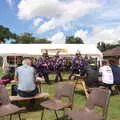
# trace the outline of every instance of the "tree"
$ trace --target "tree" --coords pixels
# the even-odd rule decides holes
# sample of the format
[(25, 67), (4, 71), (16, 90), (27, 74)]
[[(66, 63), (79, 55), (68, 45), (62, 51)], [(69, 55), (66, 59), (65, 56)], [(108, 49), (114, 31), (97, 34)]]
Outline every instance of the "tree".
[(98, 42), (97, 44), (97, 48), (102, 52), (106, 50), (106, 44), (103, 42)]
[(18, 35), (16, 38), (16, 43), (23, 44), (30, 44), (34, 42), (35, 41), (35, 37), (33, 37), (31, 33), (25, 33), (21, 35)]
[(50, 41), (45, 38), (39, 38), (41, 39), (37, 39), (33, 42), (35, 43), (38, 44), (36, 43), (43, 44), (50, 44), (52, 42)]
[(97, 43), (97, 48), (101, 51), (103, 52), (109, 49), (114, 49), (112, 48), (120, 47), (120, 45), (119, 40), (116, 44), (112, 44), (108, 43), (100, 42)]
[(33, 37), (31, 33), (25, 33), (21, 35), (19, 35), (16, 37), (16, 41), (13, 43), (26, 44), (32, 44), (34, 43), (39, 44), (37, 43), (44, 44), (51, 43), (51, 41), (46, 40), (48, 39), (43, 38), (39, 39), (40, 38)]
[(66, 36), (66, 44), (84, 44), (83, 40), (81, 38), (72, 36), (68, 36), (67, 38)]
[(1, 25), (0, 26), (0, 43), (5, 43), (6, 40), (13, 39), (16, 37), (16, 34), (13, 33), (9, 30), (10, 29)]

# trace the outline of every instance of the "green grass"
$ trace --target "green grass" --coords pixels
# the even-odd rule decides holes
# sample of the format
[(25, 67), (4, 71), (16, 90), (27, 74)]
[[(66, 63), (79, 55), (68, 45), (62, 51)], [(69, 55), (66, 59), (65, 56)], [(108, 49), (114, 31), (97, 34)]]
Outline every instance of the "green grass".
[[(108, 115), (108, 120), (120, 120), (120, 95), (114, 95), (116, 96), (112, 96), (110, 102), (109, 110)], [(35, 111), (33, 112), (28, 112), (22, 113), (22, 118), (25, 120), (40, 120), (41, 114), (41, 109), (39, 109), (38, 108), (40, 108), (40, 101), (37, 101), (36, 106), (37, 109)], [(82, 108), (85, 104), (85, 97), (84, 95), (79, 93), (79, 89), (78, 88), (76, 94), (75, 92), (74, 103), (74, 108)], [(42, 91), (47, 92), (49, 93), (51, 97), (54, 96), (55, 92), (55, 85), (49, 85), (43, 84), (42, 87)], [(44, 120), (55, 120), (55, 116), (53, 111), (50, 111), (46, 110), (45, 113)], [(68, 74), (63, 74), (65, 81), (67, 80), (68, 76)], [(54, 74), (50, 75), (50, 79), (54, 79), (54, 75), (52, 75)], [(16, 116), (15, 115), (14, 120), (18, 120), (18, 117)], [(9, 120), (9, 117), (5, 117), (4, 120)], [(58, 112), (60, 117), (61, 115), (62, 117), (62, 112)], [(3, 118), (0, 118), (0, 120), (3, 120)]]
[(1, 77), (6, 73), (3, 72), (1, 66), (0, 68), (0, 77)]

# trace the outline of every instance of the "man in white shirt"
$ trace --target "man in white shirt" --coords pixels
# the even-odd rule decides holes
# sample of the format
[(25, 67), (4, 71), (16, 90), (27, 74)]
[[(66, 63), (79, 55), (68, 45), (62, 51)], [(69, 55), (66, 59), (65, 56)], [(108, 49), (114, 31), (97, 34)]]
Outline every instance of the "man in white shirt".
[(102, 67), (100, 67), (99, 72), (101, 73), (102, 77), (102, 82), (104, 86), (109, 88), (111, 91), (111, 87), (113, 84), (114, 80), (112, 70), (110, 66), (108, 65), (107, 61), (103, 61), (102, 63)]

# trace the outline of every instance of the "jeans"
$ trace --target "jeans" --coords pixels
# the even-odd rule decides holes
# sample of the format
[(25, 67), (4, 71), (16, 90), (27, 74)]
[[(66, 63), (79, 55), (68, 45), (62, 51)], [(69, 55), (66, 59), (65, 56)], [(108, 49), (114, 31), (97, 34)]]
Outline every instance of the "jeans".
[(32, 92), (27, 92), (19, 90), (17, 91), (19, 96), (24, 97), (31, 97), (35, 96), (38, 92), (38, 88), (36, 86), (35, 90), (31, 91)]

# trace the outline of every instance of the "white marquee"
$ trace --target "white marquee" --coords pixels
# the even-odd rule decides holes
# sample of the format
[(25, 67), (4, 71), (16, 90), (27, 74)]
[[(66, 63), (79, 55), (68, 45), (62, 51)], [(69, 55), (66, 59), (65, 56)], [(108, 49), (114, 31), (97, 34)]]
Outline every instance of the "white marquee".
[(47, 48), (49, 55), (55, 55), (57, 51), (60, 51), (60, 54), (63, 55), (73, 55), (78, 51), (83, 55), (87, 54), (87, 55), (91, 56), (95, 56), (99, 58), (102, 58), (103, 56), (102, 54), (96, 46), (91, 44), (0, 44), (0, 56), (35, 56), (42, 55), (42, 54)]

